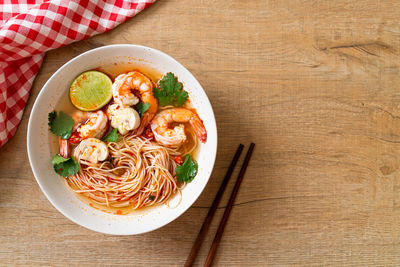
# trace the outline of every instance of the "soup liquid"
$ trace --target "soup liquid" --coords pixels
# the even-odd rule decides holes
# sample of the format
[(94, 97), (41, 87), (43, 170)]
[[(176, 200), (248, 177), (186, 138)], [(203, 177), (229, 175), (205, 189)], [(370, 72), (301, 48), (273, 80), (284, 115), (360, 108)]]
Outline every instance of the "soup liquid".
[[(154, 84), (156, 85), (158, 81), (162, 78), (163, 74), (156, 70), (147, 66), (128, 63), (120, 64), (114, 64), (116, 63), (100, 67), (95, 69), (108, 75), (113, 81), (120, 74), (135, 70), (139, 71), (151, 79)], [(139, 211), (130, 207), (118, 208), (104, 206), (93, 201), (83, 194), (75, 193), (81, 201), (94, 208), (105, 212), (120, 215), (125, 215)], [(69, 90), (66, 90), (57, 104), (57, 111), (62, 111), (70, 115), (77, 110), (70, 101), (69, 94)], [(187, 139), (185, 143), (181, 146), (180, 150), (182, 154), (195, 145), (195, 136), (192, 127), (186, 124), (185, 128)], [(58, 138), (54, 135), (50, 135), (50, 144), (54, 144), (51, 149), (53, 154), (59, 154), (59, 149)], [(198, 145), (190, 154), (193, 159), (195, 159), (197, 155)], [(183, 107), (193, 110), (195, 109), (190, 104), (188, 100)], [(145, 210), (151, 209), (155, 206), (141, 208), (139, 209), (141, 213)], [(71, 187), (68, 183), (67, 179), (65, 179), (66, 186)]]

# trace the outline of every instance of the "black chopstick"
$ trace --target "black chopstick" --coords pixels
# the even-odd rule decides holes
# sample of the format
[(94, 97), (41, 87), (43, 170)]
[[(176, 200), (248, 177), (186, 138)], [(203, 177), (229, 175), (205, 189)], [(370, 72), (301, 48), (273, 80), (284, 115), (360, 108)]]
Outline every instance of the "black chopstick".
[(236, 197), (240, 186), (242, 181), (253, 151), (255, 144), (251, 143), (240, 171), (226, 208), (218, 228), (207, 257), (206, 261), (204, 265), (208, 267), (211, 266), (213, 260), (217, 249), (227, 222), (234, 203)]
[(195, 241), (193, 245), (190, 253), (186, 261), (184, 266), (187, 267), (192, 266), (193, 263), (201, 246), (203, 240), (211, 223), (213, 217), (221, 199), (224, 192), (236, 165), (244, 147), (241, 143), (238, 147), (236, 152), (232, 160), (227, 172), (219, 189), (210, 208), (201, 228)]

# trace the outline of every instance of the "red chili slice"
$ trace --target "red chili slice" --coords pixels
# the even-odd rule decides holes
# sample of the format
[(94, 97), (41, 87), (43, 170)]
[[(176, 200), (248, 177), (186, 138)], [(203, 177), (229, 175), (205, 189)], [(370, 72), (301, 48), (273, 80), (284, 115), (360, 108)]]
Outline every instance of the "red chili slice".
[(184, 162), (183, 158), (181, 157), (183, 156), (176, 156), (174, 159), (175, 162), (179, 165), (183, 164)]
[(152, 140), (154, 139), (154, 135), (150, 127), (147, 127), (144, 132), (143, 135), (145, 138)]
[(72, 133), (69, 139), (68, 139), (70, 143), (77, 144), (79, 144), (82, 140), (81, 136), (80, 135), (80, 134), (76, 131)]

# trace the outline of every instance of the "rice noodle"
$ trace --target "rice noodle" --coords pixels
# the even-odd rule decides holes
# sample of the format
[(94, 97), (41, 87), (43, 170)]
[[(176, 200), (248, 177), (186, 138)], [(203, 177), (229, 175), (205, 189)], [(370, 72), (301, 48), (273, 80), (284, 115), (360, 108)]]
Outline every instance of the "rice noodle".
[(168, 201), (176, 192), (180, 191), (183, 185), (179, 185), (175, 177), (175, 169), (176, 165), (174, 157), (183, 153), (191, 153), (195, 148), (197, 144), (197, 140), (188, 148), (184, 146), (180, 148), (169, 148), (144, 138), (126, 135), (117, 143), (108, 143), (108, 147), (111, 160), (95, 164), (78, 159), (81, 163), (80, 170), (76, 175), (70, 176), (67, 180), (68, 185), (76, 192), (84, 195), (88, 197), (94, 202), (101, 205), (118, 208), (128, 207), (135, 209), (153, 205), (159, 203), (168, 203)]

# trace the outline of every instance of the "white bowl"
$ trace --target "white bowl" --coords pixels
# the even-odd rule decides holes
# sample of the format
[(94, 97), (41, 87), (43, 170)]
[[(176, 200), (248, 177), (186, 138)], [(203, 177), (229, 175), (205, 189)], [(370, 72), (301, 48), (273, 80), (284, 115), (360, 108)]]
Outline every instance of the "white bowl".
[[(29, 119), (27, 141), (28, 154), (32, 170), (41, 189), (53, 206), (72, 221), (89, 229), (103, 233), (119, 235), (130, 235), (143, 233), (154, 230), (171, 222), (185, 212), (197, 199), (205, 187), (211, 174), (215, 161), (217, 145), (217, 134), (215, 118), (211, 105), (202, 87), (192, 74), (183, 66), (171, 57), (160, 51), (145, 46), (123, 44), (106, 46), (88, 51), (72, 59), (55, 72), (43, 87), (35, 102)], [(48, 129), (48, 113), (54, 110), (60, 111), (58, 103), (67, 97), (70, 84), (76, 76), (85, 71), (103, 66), (111, 63), (139, 65), (155, 69), (162, 73), (173, 72), (184, 84), (184, 88), (188, 91), (191, 102), (203, 120), (208, 133), (207, 143), (200, 145), (197, 157), (199, 169), (196, 178), (182, 190), (182, 201), (176, 208), (169, 208), (165, 205), (161, 205), (151, 208), (136, 211), (127, 215), (117, 215), (101, 211), (90, 206), (78, 198), (64, 183), (62, 178), (55, 173), (50, 161), (55, 152), (54, 147), (54, 138)], [(172, 204), (180, 196), (176, 196), (171, 200)]]

